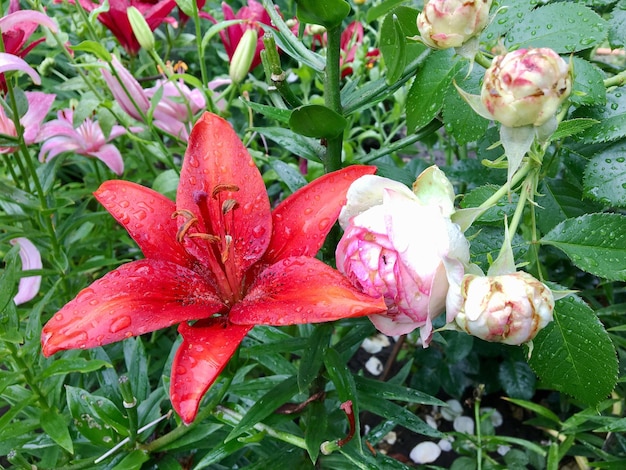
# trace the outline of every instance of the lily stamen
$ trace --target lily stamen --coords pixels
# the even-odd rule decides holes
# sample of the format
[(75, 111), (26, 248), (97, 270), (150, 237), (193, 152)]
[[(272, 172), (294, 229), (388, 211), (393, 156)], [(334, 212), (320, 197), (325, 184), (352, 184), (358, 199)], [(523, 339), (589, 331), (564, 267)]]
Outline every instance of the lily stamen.
[(225, 191), (229, 191), (234, 192), (239, 191), (239, 187), (237, 185), (225, 183), (220, 183), (215, 186), (212, 192), (212, 198), (216, 199), (218, 194), (221, 192)]
[(234, 199), (226, 199), (222, 204), (222, 214), (224, 215), (235, 208), (237, 205), (238, 207), (238, 202)]
[(217, 243), (221, 241), (221, 239), (217, 236), (205, 233), (192, 233), (187, 235), (190, 238), (199, 238), (205, 240), (206, 240), (210, 243)]
[(179, 227), (176, 237), (176, 240), (180, 243), (182, 243), (184, 238), (191, 227), (198, 222), (198, 220), (191, 211), (184, 209), (174, 211), (171, 217), (173, 219), (180, 215), (186, 219), (186, 221), (183, 225)]

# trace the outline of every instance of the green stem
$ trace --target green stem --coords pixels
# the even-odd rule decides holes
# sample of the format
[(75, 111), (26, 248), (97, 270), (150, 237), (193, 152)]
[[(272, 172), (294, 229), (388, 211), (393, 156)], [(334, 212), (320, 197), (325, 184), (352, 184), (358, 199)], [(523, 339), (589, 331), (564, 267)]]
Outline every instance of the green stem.
[(483, 52), (478, 52), (475, 56), (474, 58), (475, 62), (482, 66), (482, 67), (486, 69), (490, 67), (491, 65), (491, 60), (482, 53)]
[(513, 236), (516, 232), (522, 217), (526, 202), (534, 191), (533, 183), (535, 180), (534, 172), (527, 176), (523, 183), (520, 194), (516, 209), (512, 218), (509, 225), (509, 233)]
[(9, 342), (5, 342), (5, 346), (9, 351), (17, 369), (21, 373), (24, 380), (35, 396), (42, 410), (46, 411), (51, 408), (45, 398), (45, 395), (34, 378), (30, 367), (20, 355), (15, 345)]
[[(324, 97), (326, 106), (339, 114), (343, 114), (340, 93), (340, 50), (341, 32), (340, 25), (327, 30), (327, 59), (324, 80)], [(327, 173), (341, 169), (342, 163), (342, 159), (343, 131), (338, 136), (327, 139), (326, 156), (324, 160), (324, 167), (325, 173)]]
[[(258, 423), (254, 425), (255, 429), (277, 439), (295, 446), (302, 449), (307, 449), (305, 440), (299, 437), (289, 433), (277, 430), (262, 423)], [(236, 425), (238, 423), (243, 419), (243, 415), (235, 411), (219, 405), (216, 409), (216, 414), (217, 414), (224, 419)]]
[(605, 88), (609, 88), (615, 86), (621, 86), (625, 84), (626, 82), (626, 70), (625, 70), (612, 77), (605, 79), (603, 82)]

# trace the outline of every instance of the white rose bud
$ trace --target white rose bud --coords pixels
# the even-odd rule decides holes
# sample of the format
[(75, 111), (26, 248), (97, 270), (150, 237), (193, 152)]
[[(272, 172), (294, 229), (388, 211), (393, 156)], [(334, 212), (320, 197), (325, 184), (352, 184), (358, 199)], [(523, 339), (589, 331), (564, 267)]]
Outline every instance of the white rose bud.
[(528, 342), (553, 319), (554, 299), (551, 289), (526, 272), (521, 271), (511, 274), (496, 276), (465, 275), (461, 285), (461, 293), (463, 300), (462, 307), (455, 320), (459, 327), (468, 333), (487, 341), (516, 345)]
[(473, 37), (478, 36), (487, 24), (489, 19), (489, 9), (493, 0), (430, 0), (425, 3), (423, 10), (417, 17), (417, 25), (423, 42), (431, 48), (444, 49), (461, 46)]

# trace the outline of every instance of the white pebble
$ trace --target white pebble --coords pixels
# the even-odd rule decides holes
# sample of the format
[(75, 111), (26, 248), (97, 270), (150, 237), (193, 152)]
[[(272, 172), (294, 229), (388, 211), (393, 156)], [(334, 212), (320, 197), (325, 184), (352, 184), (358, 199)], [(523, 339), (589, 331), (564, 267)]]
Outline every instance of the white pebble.
[(453, 422), (453, 426), (454, 430), (461, 433), (472, 434), (474, 433), (474, 421), (472, 418), (464, 416), (457, 416)]
[(497, 427), (501, 426), (503, 423), (503, 418), (501, 414), (498, 410), (492, 408), (486, 407), (481, 409), (481, 414), (489, 414), (489, 418), (494, 428)]
[(438, 429), (438, 425), (434, 417), (430, 415), (426, 415), (425, 418), (426, 423), (432, 428), (434, 429)]
[(499, 445), (497, 449), (497, 453), (502, 456), (505, 456), (511, 449), (511, 447), (507, 445)]
[(387, 444), (392, 445), (397, 441), (397, 435), (394, 431), (390, 431), (390, 432), (386, 434), (383, 438), (383, 439)]
[(384, 348), (389, 346), (390, 344), (389, 338), (385, 335), (381, 334), (377, 334), (377, 335), (367, 338), (362, 342), (361, 347), (367, 352), (371, 354), (376, 354), (380, 352)]
[(384, 367), (381, 361), (377, 358), (373, 356), (366, 361), (365, 366), (366, 370), (371, 374), (376, 376), (381, 374), (383, 370)]
[(447, 407), (441, 407), (441, 414), (443, 418), (448, 421), (452, 421), (463, 413), (463, 408), (460, 402), (454, 399), (446, 401)]
[(438, 445), (442, 451), (446, 452), (451, 450), (452, 449), (452, 445), (450, 440), (448, 439), (441, 439), (438, 443)]
[(439, 457), (441, 453), (441, 449), (438, 445), (433, 442), (425, 441), (415, 446), (411, 451), (409, 456), (412, 461), (418, 464), (424, 464), (433, 462)]

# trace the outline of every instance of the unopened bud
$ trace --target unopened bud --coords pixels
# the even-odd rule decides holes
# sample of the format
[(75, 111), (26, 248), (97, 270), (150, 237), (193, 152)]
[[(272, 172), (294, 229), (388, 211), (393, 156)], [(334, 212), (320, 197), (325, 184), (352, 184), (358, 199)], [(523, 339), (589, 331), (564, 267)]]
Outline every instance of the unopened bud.
[(152, 51), (155, 47), (155, 41), (153, 33), (145, 19), (136, 7), (130, 6), (127, 10), (127, 15), (133, 32), (139, 43), (146, 51)]
[(229, 75), (233, 83), (238, 84), (245, 78), (249, 71), (256, 51), (258, 35), (256, 29), (250, 28), (249, 27), (243, 35), (232, 57), (229, 69)]

